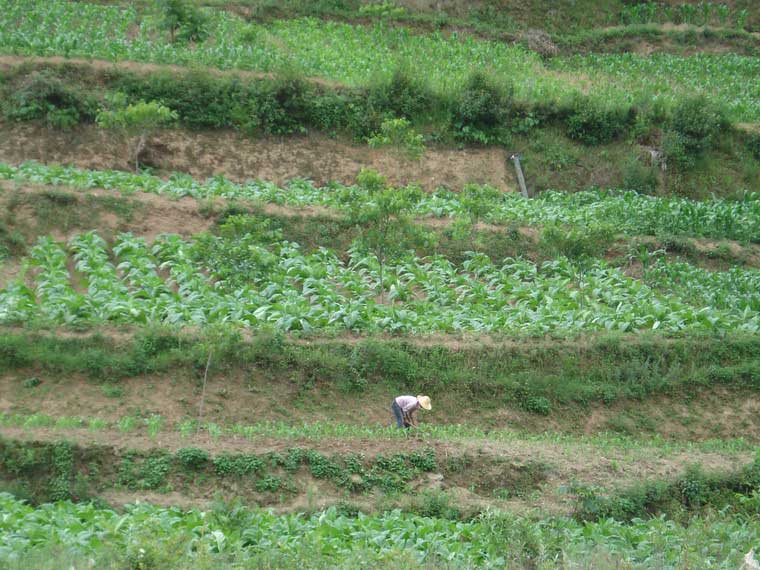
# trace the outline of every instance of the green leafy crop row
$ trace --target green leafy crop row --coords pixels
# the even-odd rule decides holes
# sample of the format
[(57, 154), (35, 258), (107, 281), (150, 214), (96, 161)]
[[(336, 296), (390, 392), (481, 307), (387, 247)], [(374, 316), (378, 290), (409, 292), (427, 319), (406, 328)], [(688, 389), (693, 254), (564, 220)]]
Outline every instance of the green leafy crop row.
[[(566, 334), (598, 330), (656, 330), (757, 331), (760, 326), (757, 296), (760, 278), (756, 270), (739, 270), (746, 290), (737, 294), (749, 302), (731, 302), (736, 294), (733, 281), (713, 281), (715, 301), (721, 297), (720, 307), (696, 303), (674, 291), (660, 293), (598, 260), (572, 261), (564, 257), (538, 265), (529, 261), (507, 258), (497, 265), (483, 254), (471, 253), (459, 268), (441, 257), (417, 258), (411, 253), (381, 267), (375, 257), (355, 247), (346, 262), (325, 248), (305, 255), (296, 244), (285, 241), (263, 241), (249, 233), (227, 237), (202, 235), (190, 242), (175, 235), (162, 235), (150, 248), (143, 239), (126, 234), (118, 236), (112, 250), (94, 231), (71, 238), (67, 249), (49, 238), (40, 238), (24, 265), (34, 273), (34, 286), (28, 287), (20, 277), (0, 293), (0, 322), (12, 323), (35, 320), (58, 324), (115, 322), (190, 325), (225, 323), (282, 330), (343, 330), (409, 332), (465, 331), (518, 333), (523, 335)], [(88, 290), (84, 294), (74, 289), (67, 265), (70, 254)], [(677, 263), (670, 270), (709, 278), (708, 272)]]
[(425, 568), (489, 569), (543, 565), (554, 566), (558, 560), (584, 566), (596, 565), (600, 561), (640, 569), (656, 567), (666, 569), (682, 568), (696, 559), (717, 569), (737, 568), (760, 537), (757, 525), (739, 517), (695, 518), (685, 527), (660, 517), (626, 524), (609, 519), (583, 523), (559, 517), (537, 520), (491, 511), (468, 523), (389, 512), (375, 516), (347, 516), (335, 508), (312, 515), (277, 515), (271, 512), (237, 507), (207, 511), (160, 508), (145, 504), (129, 505), (123, 514), (89, 504), (56, 503), (33, 508), (7, 494), (0, 494), (0, 562), (16, 567), (55, 568), (44, 560), (55, 552), (55, 563), (91, 560), (97, 565), (117, 564), (146, 569), (186, 566), (197, 568), (277, 568), (308, 567), (353, 568), (358, 561), (375, 567), (420, 569)]
[[(403, 28), (382, 25), (358, 26), (309, 18), (268, 22), (264, 24), (247, 23), (241, 18), (224, 11), (208, 11), (208, 38), (193, 44), (173, 41), (171, 35), (164, 32), (164, 18), (148, 13), (140, 17), (135, 9), (56, 0), (0, 4), (0, 24), (6, 30), (0, 48), (19, 53), (95, 57), (111, 60), (130, 60), (243, 69), (267, 72), (288, 69), (302, 75), (324, 77), (354, 85), (365, 84), (376, 75), (387, 76), (401, 64), (413, 62), (415, 75), (428, 78), (438, 91), (449, 92), (460, 89), (473, 69), (490, 68), (499, 78), (516, 78), (516, 94), (523, 101), (557, 100), (581, 92), (546, 69), (538, 55), (502, 42), (481, 40), (466, 36), (436, 34), (420, 35)], [(631, 66), (631, 77), (619, 84), (615, 74), (591, 76), (590, 90), (596, 98), (621, 104), (666, 98), (671, 100), (690, 93), (695, 86), (698, 92), (725, 102), (736, 120), (750, 121), (757, 119), (760, 108), (746, 84), (757, 73), (756, 60), (731, 56), (681, 58), (669, 68), (660, 67), (642, 83), (635, 80), (637, 62), (647, 63), (647, 59), (618, 58), (612, 55), (611, 61), (622, 61), (624, 70)], [(697, 80), (711, 78), (704, 84)]]
[[(529, 225), (562, 224), (586, 228), (602, 226), (631, 235), (656, 235), (661, 234), (733, 239), (748, 242), (760, 242), (760, 199), (754, 194), (747, 194), (743, 200), (713, 199), (701, 202), (679, 197), (658, 197), (642, 195), (632, 191), (594, 190), (572, 193), (547, 191), (532, 199), (526, 199), (516, 192), (501, 192), (487, 186), (469, 185), (460, 193), (441, 188), (429, 194), (412, 185), (396, 191), (406, 200), (405, 208), (411, 215), (423, 217), (444, 217), (477, 219), (497, 224), (518, 223)], [(148, 192), (174, 197), (190, 196), (200, 199), (216, 197), (232, 200), (245, 200), (294, 206), (319, 205), (342, 211), (364, 208), (372, 203), (374, 197), (367, 185), (346, 186), (335, 182), (320, 188), (307, 180), (295, 179), (283, 187), (263, 181), (236, 183), (219, 176), (200, 182), (184, 174), (174, 174), (168, 180), (148, 174), (136, 174), (118, 171), (97, 171), (28, 162), (18, 166), (0, 163), (0, 179), (49, 185), (59, 185), (82, 189), (101, 188), (127, 193)]]

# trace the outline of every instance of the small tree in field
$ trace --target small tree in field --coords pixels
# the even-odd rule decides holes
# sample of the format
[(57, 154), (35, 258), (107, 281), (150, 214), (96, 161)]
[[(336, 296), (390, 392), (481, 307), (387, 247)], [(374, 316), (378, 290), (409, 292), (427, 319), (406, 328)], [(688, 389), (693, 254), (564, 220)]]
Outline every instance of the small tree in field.
[(185, 42), (190, 41), (201, 42), (208, 38), (207, 19), (196, 4), (187, 0), (160, 0), (158, 6), (160, 11), (161, 27), (170, 33), (171, 41), (179, 40)]
[(385, 293), (384, 280), (384, 269), (388, 260), (403, 254), (424, 242), (427, 236), (413, 222), (410, 216), (410, 194), (403, 189), (394, 189), (388, 183), (387, 179), (374, 171), (363, 169), (357, 178), (358, 184), (369, 192), (370, 202), (355, 202), (350, 214), (351, 221), (360, 229), (356, 243), (360, 248), (375, 256), (379, 266), (379, 274), (381, 301), (383, 301)]
[(96, 119), (99, 126), (103, 128), (119, 130), (125, 136), (130, 152), (135, 164), (135, 169), (139, 173), (139, 158), (145, 147), (148, 137), (158, 130), (169, 126), (177, 120), (178, 116), (176, 112), (156, 101), (146, 102), (142, 101), (132, 104), (127, 104), (125, 97), (119, 96), (111, 100), (111, 109), (102, 109), (98, 114)]

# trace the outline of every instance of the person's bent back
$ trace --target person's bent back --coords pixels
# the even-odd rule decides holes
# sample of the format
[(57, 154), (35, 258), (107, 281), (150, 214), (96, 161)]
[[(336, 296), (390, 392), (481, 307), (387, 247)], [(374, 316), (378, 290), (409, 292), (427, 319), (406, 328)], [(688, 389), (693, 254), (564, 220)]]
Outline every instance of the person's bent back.
[(408, 428), (417, 425), (416, 412), (421, 408), (427, 410), (431, 410), (431, 402), (428, 396), (421, 395), (415, 396), (407, 395), (403, 395), (395, 398), (392, 404), (392, 409), (396, 423), (398, 428)]

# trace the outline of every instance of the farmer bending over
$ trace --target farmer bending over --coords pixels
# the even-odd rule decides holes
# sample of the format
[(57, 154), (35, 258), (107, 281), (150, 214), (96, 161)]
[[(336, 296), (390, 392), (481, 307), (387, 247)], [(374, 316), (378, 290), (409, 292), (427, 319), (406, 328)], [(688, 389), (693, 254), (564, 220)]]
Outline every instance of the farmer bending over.
[(431, 402), (429, 396), (419, 395), (416, 397), (409, 395), (403, 395), (395, 398), (392, 404), (392, 408), (398, 428), (408, 428), (417, 425), (414, 414), (420, 408), (427, 410), (431, 410)]

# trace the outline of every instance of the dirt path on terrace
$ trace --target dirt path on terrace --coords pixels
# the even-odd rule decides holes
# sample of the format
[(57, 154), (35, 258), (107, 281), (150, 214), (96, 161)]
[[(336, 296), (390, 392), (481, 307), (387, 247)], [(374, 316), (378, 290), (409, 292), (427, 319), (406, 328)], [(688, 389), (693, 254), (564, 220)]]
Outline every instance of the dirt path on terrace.
[[(504, 150), (494, 148), (472, 149), (429, 149), (420, 161), (410, 161), (399, 157), (390, 151), (351, 144), (316, 134), (294, 137), (247, 138), (231, 130), (191, 131), (177, 129), (163, 132), (151, 139), (144, 162), (162, 172), (184, 172), (201, 179), (221, 174), (235, 181), (258, 179), (283, 184), (295, 178), (310, 179), (320, 186), (335, 181), (351, 185), (362, 168), (372, 168), (388, 176), (392, 184), (399, 186), (415, 183), (429, 191), (441, 186), (459, 191), (467, 183), (489, 184), (505, 191), (515, 191), (516, 184)], [(0, 162), (14, 163), (35, 160), (46, 163), (56, 163), (100, 170), (112, 169), (131, 170), (127, 147), (121, 139), (113, 134), (93, 126), (83, 126), (66, 132), (54, 131), (38, 125), (0, 123)]]
[[(127, 60), (113, 61), (107, 60), (57, 56), (34, 56), (0, 55), (0, 69), (8, 69), (26, 64), (47, 65), (68, 65), (85, 67), (100, 71), (107, 71), (115, 69), (139, 73), (151, 73), (170, 72), (178, 75), (195, 73), (199, 71), (190, 67), (172, 64), (160, 64)], [(236, 77), (248, 79), (273, 79), (277, 77), (275, 73), (249, 71), (240, 69), (221, 69), (210, 67), (203, 67), (200, 71), (219, 77)], [(333, 88), (347, 88), (347, 86), (339, 82), (319, 77), (309, 77), (304, 79), (311, 83)]]

